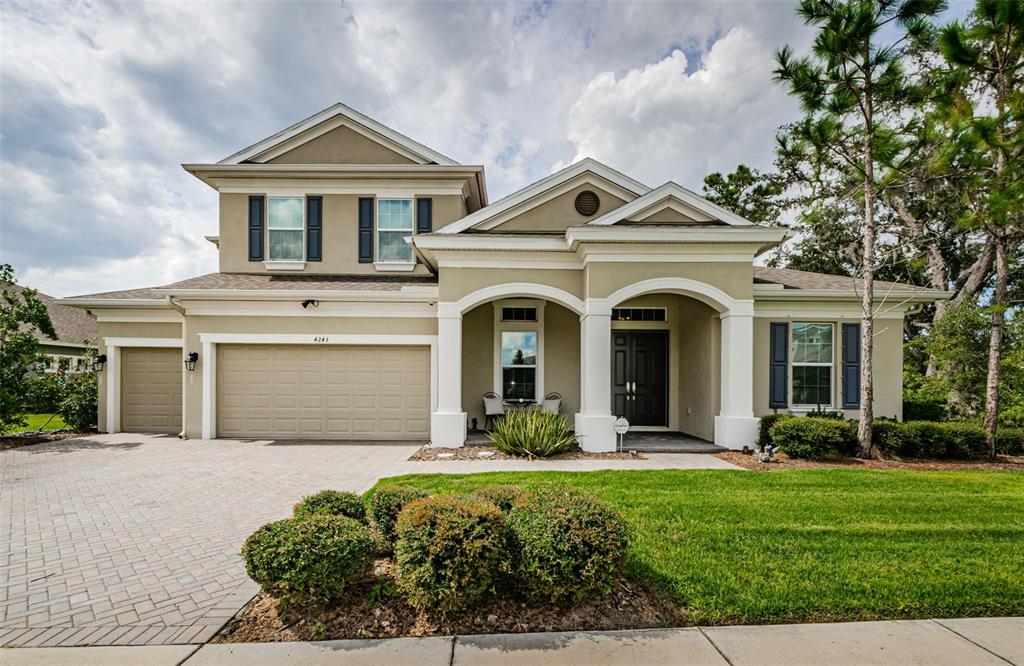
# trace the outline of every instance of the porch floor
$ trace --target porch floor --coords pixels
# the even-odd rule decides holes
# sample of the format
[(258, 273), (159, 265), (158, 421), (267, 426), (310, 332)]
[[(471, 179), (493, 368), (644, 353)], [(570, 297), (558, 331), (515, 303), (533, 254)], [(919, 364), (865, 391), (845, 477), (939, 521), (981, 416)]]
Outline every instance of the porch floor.
[[(704, 440), (679, 432), (659, 431), (655, 432), (636, 431), (625, 434), (623, 444), (624, 448), (650, 453), (711, 453), (728, 449)], [(465, 445), (470, 446), (484, 446), (489, 444), (489, 440), (485, 431), (470, 431), (467, 435)]]

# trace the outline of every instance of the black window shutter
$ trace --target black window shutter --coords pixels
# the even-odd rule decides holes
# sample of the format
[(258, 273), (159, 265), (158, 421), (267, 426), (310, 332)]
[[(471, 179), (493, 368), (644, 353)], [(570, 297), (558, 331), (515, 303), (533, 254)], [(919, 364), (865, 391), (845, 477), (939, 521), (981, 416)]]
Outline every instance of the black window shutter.
[(861, 327), (859, 323), (842, 324), (842, 401), (844, 409), (859, 409), (860, 405), (860, 335)]
[(361, 263), (373, 263), (374, 257), (373, 219), (374, 213), (374, 198), (360, 198), (358, 202), (358, 261)]
[(769, 408), (788, 408), (788, 340), (789, 324), (784, 322), (771, 322), (770, 327), (770, 379)]
[(417, 206), (417, 233), (430, 233), (432, 230), (432, 198), (421, 198), (416, 200)]
[(322, 238), (323, 234), (322, 215), (323, 202), (321, 196), (309, 196), (306, 201), (307, 209), (307, 224), (306, 237), (307, 243), (306, 260), (318, 262), (322, 260)]
[(264, 257), (264, 218), (265, 198), (260, 195), (249, 196), (248, 251), (248, 257), (249, 261), (262, 261)]

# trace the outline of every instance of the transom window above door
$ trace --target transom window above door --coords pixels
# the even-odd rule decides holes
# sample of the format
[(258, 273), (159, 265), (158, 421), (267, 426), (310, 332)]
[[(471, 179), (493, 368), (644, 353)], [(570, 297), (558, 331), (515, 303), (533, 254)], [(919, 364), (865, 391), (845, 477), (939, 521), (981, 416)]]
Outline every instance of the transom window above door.
[(611, 321), (624, 322), (622, 321), (665, 322), (667, 313), (666, 308), (662, 307), (628, 307), (626, 308), (612, 308), (612, 314)]
[(832, 407), (832, 384), (834, 355), (833, 348), (834, 327), (829, 323), (803, 323), (797, 322), (792, 324), (792, 393), (794, 406)]
[(304, 197), (268, 197), (267, 227), (268, 231), (268, 260), (273, 261), (304, 261)]
[(502, 331), (500, 352), (502, 397), (508, 400), (534, 400), (536, 396), (538, 349), (538, 335), (536, 331)]
[(412, 247), (404, 240), (413, 234), (414, 228), (413, 199), (378, 199), (377, 204), (377, 261), (383, 263), (393, 263), (410, 264), (414, 262)]

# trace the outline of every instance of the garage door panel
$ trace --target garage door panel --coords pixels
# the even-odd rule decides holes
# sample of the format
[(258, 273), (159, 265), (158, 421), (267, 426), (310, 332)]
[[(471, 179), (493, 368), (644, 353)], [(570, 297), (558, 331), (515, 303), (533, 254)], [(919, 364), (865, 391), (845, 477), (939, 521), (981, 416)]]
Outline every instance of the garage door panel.
[(121, 349), (121, 429), (127, 432), (180, 433), (182, 422), (182, 376), (181, 351), (176, 348), (148, 348), (126, 347)]
[(220, 345), (218, 368), (218, 434), (223, 437), (298, 438), (427, 439), (429, 432), (429, 350), (425, 347), (238, 345)]

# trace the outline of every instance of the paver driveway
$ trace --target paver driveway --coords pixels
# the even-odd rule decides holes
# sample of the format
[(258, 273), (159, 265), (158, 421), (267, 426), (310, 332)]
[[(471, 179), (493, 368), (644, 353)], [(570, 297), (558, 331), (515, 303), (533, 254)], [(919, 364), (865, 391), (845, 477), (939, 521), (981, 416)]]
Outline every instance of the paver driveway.
[(174, 437), (121, 434), (66, 440), (0, 452), (0, 646), (204, 643), (258, 591), (246, 575), (238, 552), (245, 538), (266, 521), (286, 517), (301, 496), (326, 488), (363, 492), (381, 477), (414, 472), (464, 472), (500, 469), (632, 469), (733, 467), (708, 455), (652, 455), (641, 461), (484, 461), (408, 462), (417, 446), (217, 440), (178, 440)]

